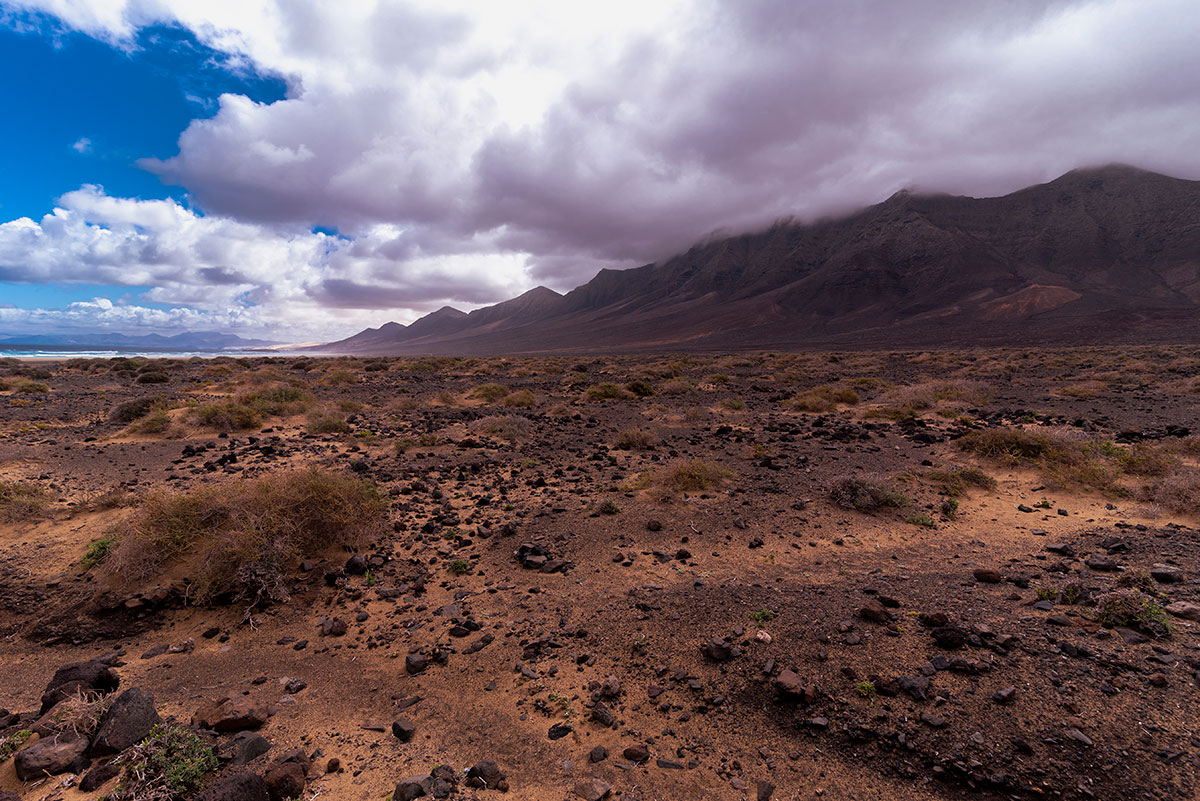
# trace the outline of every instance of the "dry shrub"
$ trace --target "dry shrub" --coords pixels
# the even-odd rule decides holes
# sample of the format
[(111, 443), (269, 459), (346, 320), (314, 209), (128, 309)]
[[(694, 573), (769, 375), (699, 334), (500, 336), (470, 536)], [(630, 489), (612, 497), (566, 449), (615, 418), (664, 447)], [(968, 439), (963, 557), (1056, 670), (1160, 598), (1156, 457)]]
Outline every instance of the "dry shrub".
[(342, 415), (326, 410), (313, 413), (308, 416), (305, 430), (310, 434), (316, 435), (348, 433), (349, 425), (346, 419)]
[(528, 419), (517, 416), (488, 416), (472, 422), (469, 427), (472, 432), (494, 436), (512, 442), (527, 438), (533, 429)]
[(240, 394), (236, 398), (206, 403), (193, 408), (190, 415), (193, 422), (218, 431), (230, 432), (254, 429), (260, 426), (264, 416), (277, 416), (284, 417), (300, 413), (311, 405), (314, 397), (303, 388), (288, 384), (277, 384), (259, 390)]
[(951, 497), (959, 497), (965, 494), (970, 487), (975, 487), (990, 491), (994, 490), (997, 485), (996, 480), (983, 471), (976, 468), (954, 468), (947, 470), (933, 470), (926, 473), (927, 478), (941, 485), (941, 493)]
[(885, 483), (879, 483), (852, 477), (845, 477), (835, 481), (828, 492), (829, 499), (836, 505), (842, 508), (865, 512), (873, 512), (885, 507), (900, 508), (910, 503), (910, 499), (896, 488)]
[(659, 394), (669, 396), (678, 396), (690, 393), (694, 388), (690, 382), (681, 378), (677, 378), (664, 382), (658, 389)]
[(657, 438), (653, 432), (641, 429), (627, 429), (620, 431), (612, 447), (617, 450), (651, 450), (657, 442)]
[(1144, 499), (1151, 501), (1176, 514), (1200, 515), (1200, 470), (1188, 467), (1176, 471), (1145, 488), (1143, 492)]
[(467, 398), (494, 404), (504, 399), (510, 392), (509, 388), (500, 384), (494, 383), (478, 385), (468, 392)]
[(313, 468), (273, 474), (228, 485), (202, 487), (183, 493), (156, 491), (145, 495), (121, 533), (117, 545), (103, 562), (104, 572), (127, 581), (142, 581), (158, 574), (174, 562), (186, 562), (191, 570), (190, 597), (201, 604), (222, 597), (250, 601), (252, 606), (262, 600), (286, 600), (283, 576), (292, 565), (336, 545), (361, 546), (382, 531), (387, 507), (373, 484), (350, 474)]
[(134, 399), (117, 405), (109, 414), (109, 419), (113, 422), (124, 424), (129, 424), (149, 414), (157, 408), (166, 408), (166, 400), (160, 396), (148, 396)]
[(105, 695), (98, 692), (86, 690), (77, 690), (76, 694), (61, 701), (50, 710), (40, 724), (46, 726), (50, 732), (61, 734), (72, 733), (90, 737), (97, 731), (102, 717), (115, 700), (115, 695)]
[(972, 432), (958, 441), (961, 448), (982, 457), (989, 458), (1011, 466), (1023, 466), (1038, 469), (1048, 481), (1063, 486), (1078, 485), (1124, 496), (1130, 491), (1121, 483), (1124, 477), (1157, 477), (1168, 476), (1179, 467), (1179, 462), (1164, 449), (1141, 444), (1126, 448), (1109, 441), (1092, 441), (1074, 433), (1059, 432), (1041, 433), (1012, 428), (996, 428)]
[(932, 409), (947, 403), (953, 403), (979, 406), (988, 403), (988, 395), (985, 384), (962, 380), (935, 380), (895, 388), (886, 395), (888, 400), (893, 406), (906, 407), (919, 411)]
[(805, 412), (830, 412), (836, 410), (839, 405), (854, 405), (860, 401), (860, 396), (853, 388), (842, 385), (827, 384), (813, 388), (797, 394), (790, 399), (789, 405), (793, 410)]
[(718, 488), (733, 477), (733, 473), (726, 468), (701, 460), (690, 460), (667, 467), (657, 475), (657, 485), (670, 492), (684, 492), (709, 490)]
[(358, 383), (359, 379), (356, 375), (348, 370), (342, 369), (329, 371), (320, 379), (320, 383), (327, 386), (339, 386), (352, 385)]
[(623, 389), (616, 384), (609, 382), (604, 382), (592, 386), (587, 389), (585, 393), (586, 398), (591, 401), (597, 401), (623, 399), (634, 397), (633, 393)]
[(533, 393), (528, 390), (519, 390), (505, 396), (503, 400), (503, 405), (507, 407), (522, 408), (530, 408), (535, 405), (536, 399)]
[(225, 400), (202, 404), (192, 409), (189, 415), (194, 423), (223, 432), (243, 431), (258, 428), (262, 423), (261, 415), (258, 410), (247, 404), (232, 400)]
[(7, 522), (19, 522), (42, 515), (50, 504), (49, 492), (43, 486), (20, 481), (0, 481), (0, 520)]

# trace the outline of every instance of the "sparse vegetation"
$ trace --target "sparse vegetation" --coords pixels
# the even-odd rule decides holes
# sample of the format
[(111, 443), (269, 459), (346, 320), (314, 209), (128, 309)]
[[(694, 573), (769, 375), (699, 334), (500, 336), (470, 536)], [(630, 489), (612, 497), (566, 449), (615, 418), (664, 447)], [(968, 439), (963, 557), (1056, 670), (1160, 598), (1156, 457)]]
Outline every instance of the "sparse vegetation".
[(836, 505), (842, 508), (863, 512), (873, 512), (883, 508), (899, 508), (910, 504), (910, 499), (893, 486), (857, 478), (848, 477), (836, 480), (829, 490), (829, 498)]
[(20, 481), (0, 481), (0, 520), (7, 522), (19, 522), (42, 515), (50, 504), (50, 493), (41, 485)]
[(1097, 598), (1096, 620), (1104, 626), (1135, 628), (1153, 637), (1160, 638), (1170, 637), (1172, 632), (1168, 616), (1162, 606), (1152, 598), (1135, 589), (1123, 588), (1102, 595)]
[(717, 488), (734, 476), (732, 472), (718, 465), (701, 460), (689, 460), (668, 468), (659, 475), (659, 484), (665, 489), (671, 492), (691, 492), (708, 490)]
[(469, 560), (458, 558), (450, 562), (448, 566), (449, 572), (457, 576), (464, 575), (470, 571), (471, 567)]
[(117, 761), (123, 768), (120, 784), (108, 798), (112, 801), (174, 801), (189, 797), (199, 790), (206, 776), (217, 769), (219, 765), (215, 752), (200, 736), (183, 726), (175, 724), (161, 723), (154, 727), (143, 741), (122, 754)]
[(940, 491), (951, 498), (957, 498), (965, 495), (970, 488), (977, 488), (989, 491), (996, 490), (997, 483), (995, 479), (980, 469), (971, 467), (940, 470), (931, 470), (925, 474), (928, 479), (940, 485)]
[(191, 566), (190, 597), (200, 604), (224, 598), (249, 602), (251, 607), (260, 602), (288, 598), (283, 576), (302, 559), (320, 554), (335, 544), (361, 544), (383, 529), (385, 505), (373, 485), (352, 475), (316, 468), (271, 474), (229, 486), (205, 486), (183, 493), (153, 492), (145, 496), (103, 564), (104, 571), (128, 581), (141, 581), (157, 574), (173, 561), (186, 560)]
[(793, 410), (805, 412), (830, 412), (835, 410), (841, 405), (854, 405), (860, 402), (860, 396), (852, 387), (831, 384), (818, 386), (797, 394), (790, 399), (789, 405)]
[(591, 386), (585, 391), (586, 398), (591, 401), (598, 401), (618, 399), (632, 397), (632, 394), (623, 389), (615, 383), (606, 382)]
[(658, 440), (652, 432), (642, 429), (625, 429), (619, 432), (612, 448), (618, 450), (651, 450)]
[(508, 387), (495, 383), (490, 383), (477, 386), (470, 391), (467, 395), (468, 399), (479, 400), (493, 404), (499, 402), (509, 395), (509, 391)]
[(96, 540), (89, 544), (81, 561), (81, 565), (84, 570), (89, 570), (104, 561), (113, 548), (116, 544), (117, 540), (115, 536), (109, 535)]

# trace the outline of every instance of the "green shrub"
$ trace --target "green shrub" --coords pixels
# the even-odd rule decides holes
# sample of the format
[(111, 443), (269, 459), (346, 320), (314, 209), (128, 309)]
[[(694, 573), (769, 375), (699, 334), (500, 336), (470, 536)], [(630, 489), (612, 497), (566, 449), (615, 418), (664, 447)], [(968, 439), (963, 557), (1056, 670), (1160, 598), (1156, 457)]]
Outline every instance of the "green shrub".
[(653, 396), (656, 393), (654, 387), (647, 382), (642, 380), (635, 380), (626, 384), (626, 389), (634, 395), (641, 398)]
[(167, 373), (159, 371), (152, 371), (139, 374), (135, 380), (136, 384), (159, 384), (169, 382), (170, 378)]
[(19, 380), (11, 385), (10, 389), (14, 392), (20, 394), (44, 394), (49, 392), (50, 388), (47, 384), (30, 380)]
[(505, 396), (503, 400), (503, 405), (507, 407), (526, 408), (530, 408), (534, 406), (536, 401), (534, 394), (528, 390), (518, 390)]
[(946, 470), (931, 470), (926, 475), (929, 479), (941, 485), (941, 492), (953, 498), (963, 496), (969, 487), (975, 487), (990, 491), (994, 490), (997, 485), (996, 480), (980, 469), (972, 468), (954, 468)]
[(140, 397), (117, 405), (109, 414), (109, 419), (115, 423), (128, 424), (148, 414), (157, 407), (162, 405), (166, 402), (158, 396)]
[(1152, 598), (1134, 589), (1124, 588), (1103, 594), (1097, 598), (1096, 621), (1107, 627), (1126, 627), (1138, 629), (1151, 636), (1158, 638), (1170, 637), (1172, 632), (1167, 614), (1161, 605)]
[(322, 412), (314, 414), (310, 414), (307, 421), (306, 428), (307, 432), (314, 435), (335, 434), (347, 433), (350, 427), (346, 419), (340, 415), (329, 412)]
[(262, 420), (260, 412), (252, 406), (233, 400), (227, 400), (207, 403), (195, 407), (190, 414), (196, 423), (219, 431), (230, 432), (254, 429), (261, 426)]
[(84, 570), (89, 570), (102, 562), (108, 555), (116, 544), (117, 540), (115, 536), (109, 535), (96, 540), (89, 544), (81, 561), (81, 564)]
[(453, 575), (460, 576), (469, 572), (471, 568), (469, 561), (465, 559), (459, 558), (449, 562), (448, 569)]
[(142, 742), (122, 753), (116, 762), (124, 768), (121, 781), (117, 788), (108, 798), (112, 801), (173, 801), (190, 797), (200, 790), (205, 777), (220, 767), (215, 752), (198, 734), (178, 724), (161, 723), (156, 725)]
[(22, 729), (8, 736), (0, 739), (0, 764), (4, 763), (26, 744), (33, 735), (33, 731), (29, 729)]

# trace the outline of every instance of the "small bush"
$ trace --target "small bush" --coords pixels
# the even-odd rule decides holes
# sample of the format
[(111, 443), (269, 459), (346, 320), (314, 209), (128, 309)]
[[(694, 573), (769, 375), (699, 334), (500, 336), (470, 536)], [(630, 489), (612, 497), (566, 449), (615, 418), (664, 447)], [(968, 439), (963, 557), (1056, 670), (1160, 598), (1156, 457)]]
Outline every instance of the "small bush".
[(162, 398), (156, 396), (137, 398), (117, 405), (109, 414), (109, 418), (113, 423), (128, 424), (145, 416), (164, 403)]
[(996, 489), (997, 484), (996, 480), (983, 471), (973, 468), (954, 468), (946, 470), (930, 470), (926, 475), (929, 479), (941, 485), (942, 493), (953, 498), (964, 496), (970, 487), (980, 488), (989, 491)]
[(619, 399), (632, 396), (617, 385), (610, 382), (606, 382), (591, 386), (586, 391), (586, 396), (588, 400), (597, 401)]
[(0, 481), (0, 520), (7, 522), (17, 522), (41, 515), (49, 505), (49, 492), (39, 485), (18, 481)]
[(635, 380), (626, 384), (626, 390), (640, 398), (650, 397), (654, 395), (655, 391), (654, 387), (647, 382), (642, 380)]
[(468, 399), (479, 400), (494, 404), (504, 399), (510, 392), (508, 387), (495, 383), (490, 383), (474, 387), (467, 395)]
[(320, 383), (327, 386), (343, 386), (356, 384), (359, 380), (355, 374), (345, 369), (334, 370), (326, 374), (321, 378)]
[(844, 478), (835, 482), (829, 490), (829, 498), (836, 505), (842, 508), (864, 512), (873, 512), (885, 507), (900, 508), (910, 503), (908, 497), (890, 485), (876, 483), (856, 478)]
[(910, 524), (929, 528), (933, 528), (937, 525), (932, 517), (923, 513), (911, 515), (906, 518), (906, 522)]
[(4, 763), (26, 744), (32, 737), (34, 733), (31, 729), (22, 729), (6, 737), (0, 738), (0, 764)]
[(606, 500), (597, 507), (598, 513), (605, 515), (615, 515), (620, 513), (620, 508), (613, 500)]
[(529, 437), (532, 431), (532, 427), (529, 421), (525, 418), (517, 416), (490, 416), (482, 418), (471, 423), (469, 428), (474, 433), (494, 436), (510, 442), (514, 442)]
[(230, 432), (254, 429), (261, 426), (262, 420), (260, 412), (252, 406), (234, 400), (227, 400), (203, 404), (194, 408), (191, 412), (193, 422), (223, 432)]
[(1194, 515), (1200, 513), (1200, 470), (1193, 468), (1184, 468), (1152, 484), (1143, 491), (1143, 496), (1166, 509), (1177, 514), (1189, 514)]
[(1164, 609), (1152, 598), (1134, 589), (1125, 588), (1106, 593), (1097, 598), (1096, 620), (1106, 627), (1122, 627), (1135, 628), (1155, 638), (1164, 638), (1172, 636), (1169, 619)]
[(309, 415), (305, 429), (309, 434), (318, 435), (347, 433), (350, 428), (348, 422), (343, 416), (330, 412), (320, 412)]
[(626, 429), (620, 432), (612, 447), (617, 450), (652, 450), (658, 440), (652, 432), (641, 429)]
[(469, 572), (471, 568), (469, 561), (465, 559), (459, 558), (449, 562), (448, 569), (453, 575), (460, 576)]
[(717, 488), (733, 476), (732, 472), (720, 466), (700, 460), (691, 460), (668, 468), (659, 475), (659, 484), (665, 489), (672, 492), (702, 491)]
[(165, 433), (170, 429), (171, 419), (165, 408), (156, 408), (152, 412), (130, 424), (127, 429), (128, 433), (152, 435)]
[(110, 535), (94, 541), (89, 544), (81, 561), (81, 565), (84, 570), (89, 570), (99, 564), (105, 559), (116, 544), (116, 537)]
[(789, 402), (790, 407), (796, 411), (811, 412), (828, 412), (836, 410), (839, 405), (854, 405), (860, 401), (860, 397), (856, 391), (849, 387), (834, 385), (824, 385), (796, 394)]
[(159, 371), (152, 371), (139, 374), (135, 380), (136, 384), (158, 384), (167, 383), (171, 380), (167, 373)]
[(11, 385), (10, 388), (13, 392), (20, 394), (44, 394), (49, 392), (50, 388), (47, 384), (30, 380), (19, 380)]
[(525, 390), (518, 390), (505, 396), (502, 403), (505, 407), (526, 408), (534, 407), (536, 400), (532, 392)]
[(122, 753), (116, 762), (124, 768), (121, 782), (108, 798), (112, 801), (173, 801), (190, 797), (200, 789), (205, 776), (217, 769), (219, 765), (215, 751), (198, 735), (182, 725), (161, 723), (154, 727), (142, 742)]
[(250, 607), (264, 600), (287, 600), (284, 572), (304, 558), (318, 556), (333, 545), (359, 546), (381, 532), (386, 519), (386, 505), (373, 484), (349, 474), (315, 468), (276, 473), (230, 485), (200, 487), (184, 493), (159, 491), (145, 495), (102, 565), (105, 572), (131, 582), (153, 577), (175, 561), (186, 561), (191, 569), (190, 597), (201, 604), (221, 597), (250, 601)]

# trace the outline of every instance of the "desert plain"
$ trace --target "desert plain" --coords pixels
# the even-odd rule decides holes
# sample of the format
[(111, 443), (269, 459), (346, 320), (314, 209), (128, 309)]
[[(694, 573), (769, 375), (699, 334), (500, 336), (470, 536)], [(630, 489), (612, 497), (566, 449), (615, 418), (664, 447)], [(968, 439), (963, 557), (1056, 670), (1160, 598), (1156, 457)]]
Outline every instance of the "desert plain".
[(248, 799), (265, 786), (272, 799), (757, 799), (1195, 799), (1200, 751), (1200, 349), (1185, 346), (1107, 347), (496, 358), (345, 358), (85, 359), (0, 363), (0, 797), (12, 799)]

